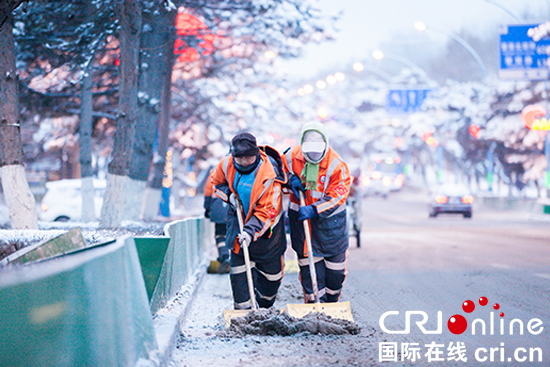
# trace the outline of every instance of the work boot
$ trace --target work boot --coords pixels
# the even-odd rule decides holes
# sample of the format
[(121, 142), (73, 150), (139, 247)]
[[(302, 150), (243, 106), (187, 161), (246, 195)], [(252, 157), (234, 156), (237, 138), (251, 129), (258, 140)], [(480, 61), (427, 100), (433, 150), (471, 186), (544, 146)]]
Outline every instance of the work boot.
[(211, 274), (215, 274), (218, 273), (221, 263), (217, 260), (212, 260), (209, 265), (207, 269), (207, 273)]
[(227, 259), (223, 259), (220, 263), (220, 265), (217, 271), (218, 274), (228, 274), (230, 271), (230, 262), (229, 258), (225, 258)]

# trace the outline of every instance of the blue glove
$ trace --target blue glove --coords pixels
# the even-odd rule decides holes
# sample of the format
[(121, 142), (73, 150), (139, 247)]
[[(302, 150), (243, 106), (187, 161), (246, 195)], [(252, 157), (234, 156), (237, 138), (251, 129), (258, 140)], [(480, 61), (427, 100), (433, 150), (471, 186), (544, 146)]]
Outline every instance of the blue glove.
[(306, 190), (297, 175), (292, 175), (289, 182), (291, 190), (292, 190), (295, 195), (295, 196), (299, 198), (299, 191), (306, 192)]
[(317, 211), (314, 205), (310, 205), (306, 206), (300, 207), (298, 218), (301, 221), (317, 217), (318, 215)]

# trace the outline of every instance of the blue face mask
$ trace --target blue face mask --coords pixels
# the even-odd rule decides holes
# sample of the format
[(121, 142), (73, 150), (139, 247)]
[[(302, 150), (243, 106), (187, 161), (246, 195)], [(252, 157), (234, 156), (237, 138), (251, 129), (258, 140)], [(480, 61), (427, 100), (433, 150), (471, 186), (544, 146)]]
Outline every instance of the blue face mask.
[(242, 175), (244, 175), (249, 174), (255, 170), (258, 165), (260, 161), (260, 154), (257, 154), (255, 162), (247, 166), (242, 166), (238, 164), (237, 164), (235, 160), (233, 160), (233, 163), (238, 172)]

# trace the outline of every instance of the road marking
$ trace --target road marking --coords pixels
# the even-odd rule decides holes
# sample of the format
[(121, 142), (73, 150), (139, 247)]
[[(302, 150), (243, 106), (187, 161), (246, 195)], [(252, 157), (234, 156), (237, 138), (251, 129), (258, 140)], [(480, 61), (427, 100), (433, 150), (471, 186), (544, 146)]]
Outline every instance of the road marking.
[(508, 269), (513, 268), (509, 265), (496, 263), (492, 263), (492, 264), (489, 265), (496, 268), (506, 269)]
[(544, 273), (541, 273), (537, 274), (532, 274), (535, 276), (540, 277), (546, 279), (550, 279), (550, 274)]

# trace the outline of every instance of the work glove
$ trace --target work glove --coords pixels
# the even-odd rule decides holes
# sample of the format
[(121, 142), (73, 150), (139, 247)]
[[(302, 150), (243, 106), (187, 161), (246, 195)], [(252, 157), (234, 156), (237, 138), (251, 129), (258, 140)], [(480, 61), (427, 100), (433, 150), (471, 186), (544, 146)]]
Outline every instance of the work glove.
[(235, 194), (231, 193), (230, 192), (228, 199), (229, 203), (235, 208), (237, 208), (237, 198)]
[(300, 207), (299, 211), (298, 220), (302, 221), (305, 220), (314, 218), (318, 216), (317, 210), (315, 206), (313, 205), (310, 205), (306, 206)]
[(306, 190), (297, 175), (292, 175), (290, 179), (290, 187), (293, 192), (298, 199), (299, 197), (299, 191), (302, 191), (304, 194)]
[(243, 242), (246, 241), (248, 247), (250, 245), (252, 241), (252, 237), (248, 232), (244, 231), (240, 234), (238, 239), (241, 246), (242, 248), (243, 246)]

